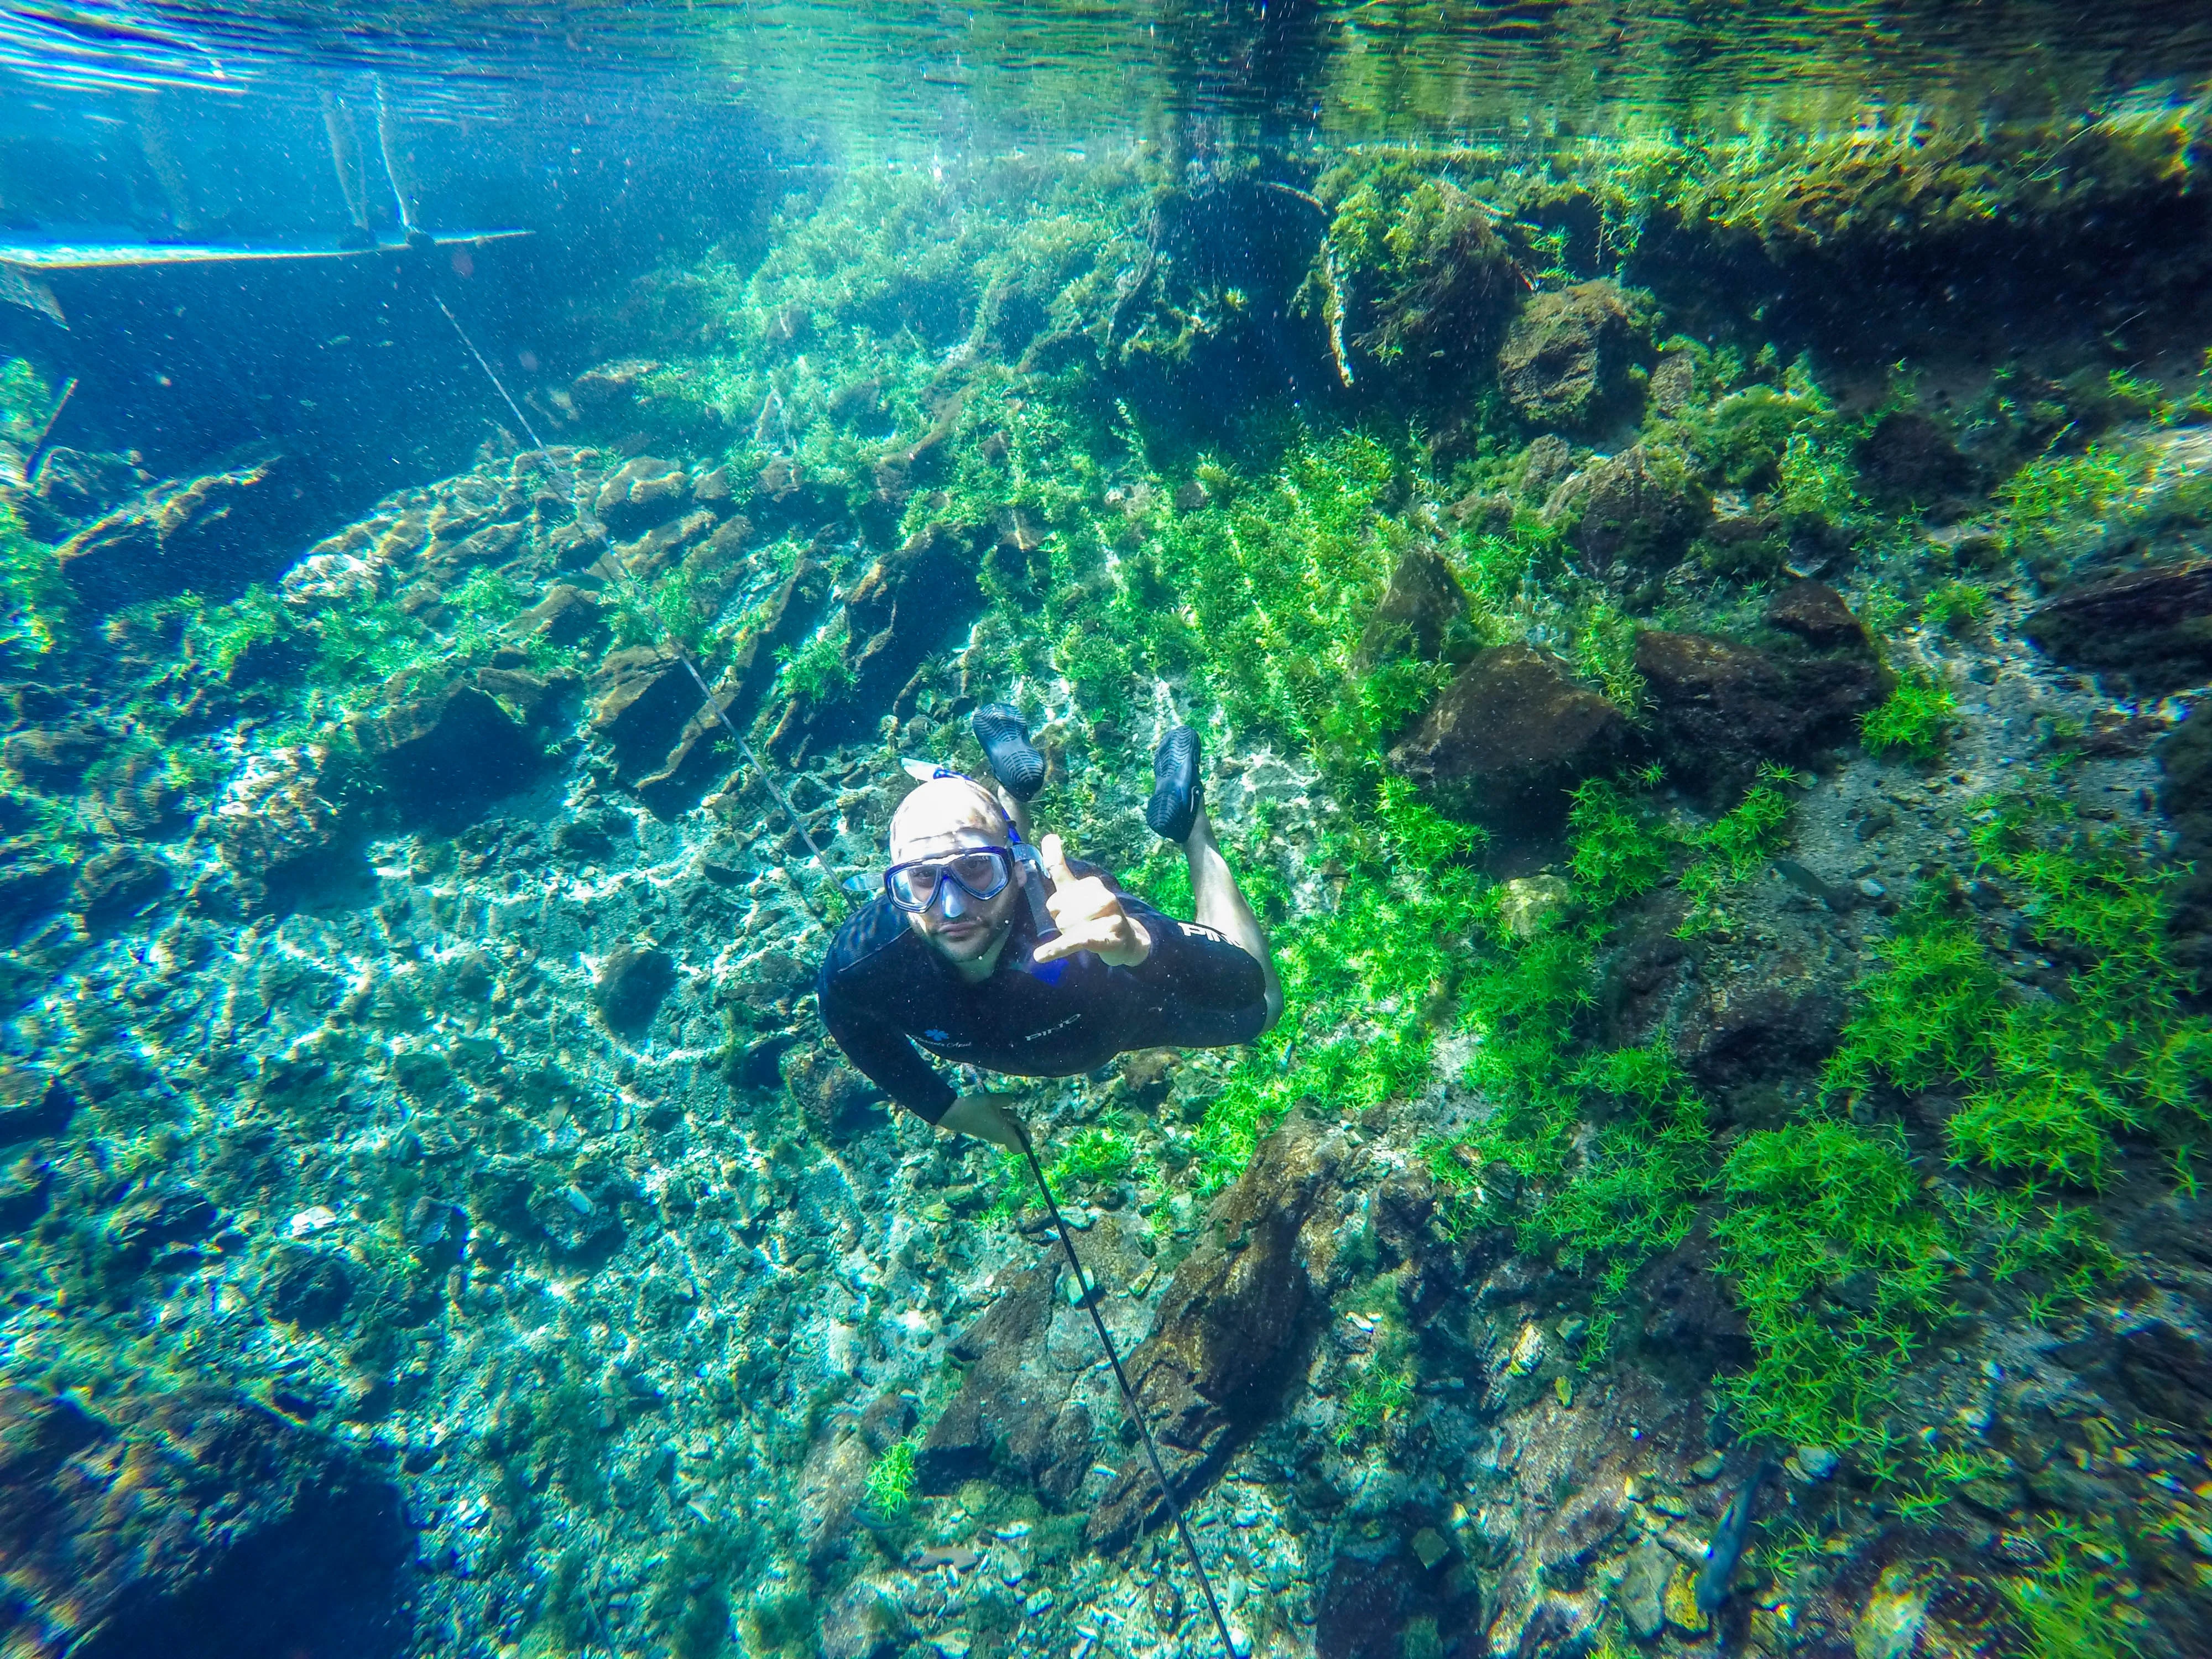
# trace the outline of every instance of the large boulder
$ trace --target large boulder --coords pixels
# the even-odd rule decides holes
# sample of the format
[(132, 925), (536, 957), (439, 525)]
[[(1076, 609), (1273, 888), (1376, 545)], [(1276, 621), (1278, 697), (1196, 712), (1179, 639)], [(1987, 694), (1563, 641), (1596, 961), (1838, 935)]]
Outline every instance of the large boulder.
[(680, 659), (658, 647), (634, 646), (611, 653), (593, 676), (590, 727), (608, 745), (618, 779), (630, 784), (663, 769), (665, 758), (702, 702), (697, 684)]
[(299, 551), (292, 538), (305, 528), (317, 504), (303, 483), (293, 481), (277, 457), (225, 471), (158, 485), (142, 499), (107, 514), (71, 538), (57, 552), (62, 575), (80, 599), (99, 611), (111, 611), (139, 600), (191, 591), (225, 599), (277, 574)]
[(1563, 430), (1585, 429), (1626, 407), (1633, 387), (1632, 368), (1649, 356), (1648, 329), (1638, 299), (1608, 280), (1598, 280), (1534, 295), (1512, 325), (1497, 358), (1500, 387), (1515, 411), (1533, 424)]
[(2179, 840), (2172, 856), (2183, 872), (2173, 890), (2169, 926), (2174, 963), (2202, 987), (2212, 987), (2212, 720), (2200, 708), (2161, 741), (2157, 752), (2162, 776), (2158, 802)]
[(1600, 574), (1624, 565), (1661, 570), (1674, 564), (1712, 517), (1712, 501), (1678, 452), (1638, 444), (1614, 456), (1598, 459), (1560, 484), (1547, 505), (1547, 516), (1563, 525), (1585, 567)]
[(742, 634), (729, 664), (714, 684), (711, 702), (697, 705), (665, 750), (659, 766), (636, 779), (638, 797), (660, 818), (673, 817), (690, 809), (736, 759), (727, 753), (722, 717), (742, 731), (775, 679), (778, 651), (796, 647), (813, 626), (830, 591), (827, 568), (804, 556), (757, 617)]
[(634, 1036), (648, 1026), (661, 1004), (678, 982), (678, 973), (673, 958), (655, 946), (623, 944), (600, 962), (591, 994), (593, 1005), (610, 1030)]
[(347, 833), (343, 815), (332, 798), (339, 792), (331, 776), (331, 755), (324, 745), (307, 744), (252, 753), (210, 813), (212, 837), (225, 864), (238, 876), (246, 908), (257, 908), (288, 888), (307, 883), (330, 866)]
[(0, 1065), (0, 1148), (8, 1148), (22, 1141), (57, 1135), (66, 1128), (76, 1109), (76, 1096), (61, 1079), (40, 1066)]
[(0, 747), (0, 757), (23, 783), (53, 793), (76, 790), (87, 771), (114, 746), (113, 734), (93, 722), (81, 720), (35, 726), (11, 733)]
[(690, 500), (690, 478), (683, 468), (675, 463), (648, 456), (638, 456), (629, 460), (603, 482), (594, 499), (594, 514), (614, 535), (634, 535), (673, 515)]
[(1863, 624), (1850, 609), (1843, 596), (1826, 583), (1803, 579), (1781, 587), (1771, 597), (1763, 614), (1767, 627), (1791, 636), (1813, 650), (1870, 653), (1874, 647)]
[(1571, 680), (1556, 659), (1519, 644), (1481, 650), (1437, 698), (1413, 731), (1389, 752), (1390, 767), (1421, 787), (1442, 810), (1507, 834), (1544, 835), (1564, 820), (1569, 793), (1578, 782), (1617, 765), (1628, 739), (1627, 721), (1614, 705)]
[(14, 1387), (0, 1392), (0, 1553), (9, 1593), (0, 1602), (0, 1646), (24, 1659), (271, 1659), (307, 1651), (380, 1656), (401, 1651), (408, 1625), (398, 1575), (412, 1548), (398, 1488), (328, 1437), (311, 1435), (270, 1411), (212, 1389), (104, 1396), (97, 1411), (72, 1399)]
[[(1343, 1144), (1300, 1112), (1294, 1112), (1261, 1145), (1243, 1175), (1209, 1209), (1198, 1244), (1179, 1266), (1159, 1305), (1152, 1334), (1127, 1358), (1132, 1385), (1151, 1424), (1169, 1480), (1185, 1504), (1216, 1475), (1243, 1437), (1273, 1411), (1316, 1311), (1324, 1309), (1335, 1249)], [(1116, 1552), (1164, 1516), (1164, 1504), (1146, 1457), (1139, 1451), (1127, 1455), (1086, 1522), (1086, 1538), (1097, 1548)]]
[(2062, 592), (2026, 618), (2021, 629), (2033, 642), (2057, 662), (2093, 671), (2129, 695), (2156, 697), (2212, 676), (2212, 560), (2190, 559), (2141, 568), (2085, 582)]
[(910, 714), (916, 689), (912, 684), (924, 660), (976, 614), (983, 600), (975, 574), (980, 565), (975, 550), (944, 526), (933, 525), (870, 567), (846, 599), (845, 689), (827, 702), (817, 703), (805, 696), (794, 696), (769, 740), (772, 752), (787, 760), (797, 758), (811, 744), (833, 741), (872, 726), (881, 715)]
[(395, 814), (404, 823), (452, 828), (476, 816), (489, 802), (528, 783), (539, 769), (545, 757), (526, 727), (488, 692), (467, 682), (456, 682), (428, 696), (404, 697), (376, 713), (356, 716), (348, 722), (349, 732), (379, 776)]
[(1082, 1482), (1092, 1462), (1093, 1425), (1087, 1404), (1071, 1396), (1070, 1379), (1062, 1369), (1046, 1363), (1044, 1354), (1061, 1266), (1055, 1255), (1020, 1273), (989, 1311), (951, 1345), (952, 1358), (969, 1365), (961, 1389), (926, 1437), (916, 1459), (916, 1480), (926, 1492), (949, 1492), (967, 1479), (994, 1474), (1030, 1485), (1054, 1503), (1064, 1503)]
[(1364, 630), (1354, 659), (1354, 672), (1364, 674), (1382, 665), (1407, 656), (1431, 663), (1442, 658), (1455, 625), (1464, 623), (1469, 612), (1466, 596), (1449, 562), (1435, 547), (1424, 543), (1409, 546), (1399, 557), (1384, 594)]
[(1650, 693), (1654, 738), (1674, 782), (1718, 799), (1741, 793), (1764, 759), (1792, 764), (1852, 734), (1857, 718), (1882, 700), (1894, 679), (1868, 652), (1854, 651), (1787, 658), (1717, 636), (1646, 630), (1637, 635), (1635, 662)]
[(885, 1123), (879, 1091), (827, 1045), (803, 1048), (784, 1061), (784, 1084), (810, 1133), (825, 1145), (836, 1146)]
[(125, 921), (159, 899), (168, 889), (173, 874), (167, 864), (128, 845), (109, 847), (89, 859), (79, 870), (72, 888), (70, 906), (88, 930), (98, 930)]

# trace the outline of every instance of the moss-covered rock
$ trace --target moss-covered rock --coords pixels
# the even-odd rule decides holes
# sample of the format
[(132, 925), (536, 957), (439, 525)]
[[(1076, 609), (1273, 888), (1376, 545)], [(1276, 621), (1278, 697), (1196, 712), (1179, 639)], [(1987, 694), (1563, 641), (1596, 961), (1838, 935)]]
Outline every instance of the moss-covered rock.
[(1648, 571), (1667, 569), (1676, 562), (1711, 518), (1711, 499), (1676, 450), (1638, 444), (1616, 455), (1596, 460), (1558, 486), (1547, 505), (1547, 516), (1564, 527), (1587, 568), (1601, 574), (1626, 565)]
[(1628, 722), (1612, 702), (1574, 683), (1556, 659), (1517, 644), (1481, 650), (1437, 696), (1413, 731), (1389, 752), (1391, 769), (1416, 784), (1444, 811), (1509, 835), (1543, 835), (1563, 823), (1571, 790), (1583, 780), (1610, 771), (1621, 759), (1628, 742)]
[(1583, 431), (1632, 412), (1641, 387), (1633, 371), (1650, 358), (1647, 300), (1602, 278), (1534, 295), (1516, 318), (1497, 356), (1499, 386), (1514, 411), (1532, 424), (1563, 431)]

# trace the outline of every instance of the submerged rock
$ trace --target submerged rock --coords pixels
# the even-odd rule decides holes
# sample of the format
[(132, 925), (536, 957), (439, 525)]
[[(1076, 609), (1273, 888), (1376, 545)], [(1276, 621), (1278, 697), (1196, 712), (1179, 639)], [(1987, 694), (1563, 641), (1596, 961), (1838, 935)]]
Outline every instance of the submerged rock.
[(2162, 777), (2158, 802), (2179, 842), (2173, 854), (2185, 870), (2174, 888), (2169, 928), (2176, 964), (2185, 972), (2194, 970), (2198, 985), (2212, 984), (2212, 720), (2200, 708), (2160, 743), (2157, 753)]
[(1625, 402), (1632, 386), (1630, 372), (1644, 353), (1643, 319), (1636, 300), (1613, 281), (1597, 280), (1534, 295), (1510, 328), (1497, 360), (1500, 385), (1514, 411), (1534, 424), (1567, 430), (1588, 427)]
[[(1302, 1339), (1312, 1311), (1325, 1302), (1324, 1275), (1335, 1247), (1335, 1196), (1343, 1153), (1341, 1142), (1301, 1113), (1294, 1111), (1258, 1148), (1244, 1173), (1209, 1209), (1197, 1246), (1179, 1267), (1160, 1303), (1152, 1334), (1127, 1358), (1128, 1375), (1152, 1426), (1170, 1478), (1185, 1504), (1217, 1474), (1240, 1439), (1273, 1409), (1285, 1383), (1285, 1361)], [(1146, 1460), (1139, 1454), (1127, 1457), (1086, 1522), (1085, 1536), (1097, 1548), (1118, 1551), (1164, 1514), (1160, 1494)]]
[(1600, 459), (1562, 483), (1547, 505), (1547, 516), (1569, 526), (1568, 535), (1587, 568), (1601, 574), (1623, 564), (1657, 570), (1675, 563), (1711, 517), (1711, 499), (1677, 451), (1638, 444), (1617, 455)]
[(701, 702), (698, 687), (679, 659), (656, 647), (629, 647), (608, 654), (594, 678), (590, 726), (608, 744), (618, 778), (627, 783), (658, 771)]
[(1768, 626), (1796, 637), (1814, 649), (1871, 651), (1873, 647), (1863, 624), (1851, 611), (1841, 594), (1824, 582), (1805, 580), (1793, 582), (1776, 591), (1765, 609), (1764, 618)]
[(82, 918), (88, 928), (98, 928), (120, 921), (158, 899), (168, 889), (173, 875), (167, 864), (126, 846), (112, 847), (89, 859), (79, 871), (71, 891), (70, 908)]
[(1084, 1480), (1091, 1462), (1093, 1425), (1087, 1405), (1070, 1397), (1070, 1378), (1043, 1360), (1042, 1349), (1054, 1310), (1054, 1291), (1062, 1267), (1055, 1257), (1022, 1272), (981, 1320), (952, 1344), (952, 1357), (970, 1364), (960, 1391), (928, 1431), (916, 1458), (916, 1479), (923, 1492), (950, 1492), (963, 1480), (998, 1471), (1030, 1484), (1054, 1502), (1065, 1502)]
[(1790, 659), (1716, 636), (1644, 630), (1636, 636), (1636, 665), (1649, 690), (1656, 742), (1674, 782), (1717, 798), (1738, 793), (1751, 781), (1761, 760), (1796, 763), (1821, 746), (1850, 738), (1857, 718), (1885, 697), (1894, 678), (1868, 654), (1857, 653)]
[(23, 1141), (58, 1134), (66, 1128), (77, 1107), (75, 1094), (59, 1077), (38, 1066), (9, 1065), (0, 1067), (0, 1148)]
[(884, 1122), (877, 1090), (829, 1048), (805, 1048), (787, 1059), (783, 1066), (784, 1082), (811, 1133), (826, 1145), (837, 1146)]
[(2096, 580), (2063, 592), (2024, 619), (2022, 632), (2050, 657), (2070, 666), (2090, 669), (2136, 696), (2155, 696), (2203, 680), (2212, 672), (2212, 560), (2186, 560)]
[(0, 757), (23, 782), (45, 790), (62, 793), (76, 788), (86, 773), (113, 744), (113, 737), (98, 726), (85, 722), (65, 725), (42, 726), (12, 733), (0, 748)]
[(398, 1651), (407, 1624), (398, 1573), (411, 1548), (398, 1489), (336, 1445), (243, 1400), (204, 1387), (156, 1395), (107, 1395), (97, 1409), (20, 1387), (0, 1391), (0, 1560), (5, 1560), (10, 1594), (0, 1619), (0, 1640), (27, 1659), (231, 1659), (231, 1656), (342, 1651), (373, 1657)]
[(640, 799), (659, 817), (667, 819), (690, 809), (721, 775), (737, 763), (716, 708), (721, 709), (741, 731), (775, 683), (778, 651), (795, 647), (811, 628), (830, 591), (829, 571), (812, 559), (802, 557), (757, 618), (740, 637), (729, 664), (714, 684), (711, 702), (697, 704), (665, 751), (659, 768), (638, 778), (635, 787)]
[[(1412, 1545), (1388, 1528), (1376, 1537), (1351, 1539), (1336, 1548), (1315, 1607), (1314, 1650), (1317, 1659), (1400, 1659), (1412, 1650), (1449, 1651), (1474, 1633), (1476, 1598), (1448, 1566), (1449, 1549), (1433, 1530), (1424, 1529)], [(1421, 1547), (1434, 1540), (1428, 1548), (1444, 1552), (1425, 1557)]]
[(290, 537), (305, 525), (304, 489), (281, 476), (279, 459), (272, 458), (246, 466), (157, 486), (141, 500), (111, 512), (71, 538), (56, 554), (63, 577), (82, 601), (104, 612), (137, 601), (188, 591), (228, 598), (283, 568), (296, 550)]
[(1409, 546), (1398, 559), (1383, 596), (1364, 629), (1354, 659), (1354, 672), (1364, 674), (1384, 664), (1407, 656), (1431, 663), (1444, 656), (1447, 640), (1455, 625), (1464, 623), (1469, 611), (1467, 599), (1449, 564), (1437, 550), (1425, 544)]
[(243, 879), (249, 909), (267, 898), (271, 889), (310, 878), (326, 867), (344, 835), (341, 813), (325, 794), (329, 751), (323, 745), (308, 744), (252, 754), (228, 786), (212, 814), (214, 837), (224, 862)]
[(1893, 410), (1881, 417), (1857, 444), (1856, 458), (1865, 474), (1887, 494), (1907, 499), (1925, 507), (1935, 507), (1972, 487), (1975, 481), (1975, 466), (1958, 448), (1949, 430), (1938, 421), (1915, 410)]
[(1515, 644), (1481, 650), (1438, 696), (1419, 723), (1389, 754), (1392, 769), (1419, 786), (1443, 810), (1509, 834), (1549, 834), (1564, 820), (1569, 791), (1585, 778), (1609, 770), (1620, 761), (1627, 739), (1627, 721), (1612, 702), (1572, 682), (1556, 659)]
[(431, 696), (406, 698), (374, 714), (354, 716), (347, 728), (383, 784), (392, 808), (402, 823), (454, 826), (474, 816), (491, 801), (528, 783), (545, 759), (526, 729), (489, 694), (474, 685), (458, 682)]
[(775, 754), (790, 760), (810, 744), (856, 732), (886, 710), (901, 719), (913, 711), (912, 679), (928, 655), (945, 644), (955, 629), (972, 619), (982, 602), (973, 551), (949, 530), (933, 524), (871, 566), (846, 599), (847, 640), (842, 660), (848, 685), (830, 702), (818, 704), (804, 696), (793, 698), (769, 743)]
[(675, 514), (690, 499), (690, 480), (681, 465), (647, 455), (632, 458), (601, 484), (593, 503), (596, 516), (616, 535), (634, 535)]
[(601, 963), (592, 992), (593, 1004), (609, 1027), (619, 1032), (635, 1033), (648, 1025), (659, 1006), (678, 979), (675, 963), (668, 953), (655, 947), (620, 946)]

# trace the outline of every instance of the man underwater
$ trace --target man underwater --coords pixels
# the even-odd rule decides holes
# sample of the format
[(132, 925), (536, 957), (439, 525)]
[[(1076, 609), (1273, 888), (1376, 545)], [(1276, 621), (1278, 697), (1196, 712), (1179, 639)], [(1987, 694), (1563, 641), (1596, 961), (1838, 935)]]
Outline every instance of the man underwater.
[(893, 814), (884, 891), (839, 930), (818, 972), (818, 1002), (824, 1024), (853, 1063), (901, 1105), (934, 1125), (1018, 1151), (1023, 1139), (1006, 1092), (957, 1092), (920, 1053), (997, 1073), (1060, 1077), (1093, 1070), (1117, 1053), (1142, 1048), (1232, 1046), (1253, 1042), (1279, 1017), (1284, 998), (1264, 936), (1214, 840), (1204, 810), (1196, 732), (1179, 726), (1158, 746), (1147, 823), (1184, 850), (1198, 921), (1178, 922), (1123, 889), (1100, 867), (1069, 860), (1056, 834), (1035, 843), (1025, 805), (1043, 781), (1045, 765), (1014, 708), (992, 703), (972, 718), (998, 787), (943, 771), (908, 794)]

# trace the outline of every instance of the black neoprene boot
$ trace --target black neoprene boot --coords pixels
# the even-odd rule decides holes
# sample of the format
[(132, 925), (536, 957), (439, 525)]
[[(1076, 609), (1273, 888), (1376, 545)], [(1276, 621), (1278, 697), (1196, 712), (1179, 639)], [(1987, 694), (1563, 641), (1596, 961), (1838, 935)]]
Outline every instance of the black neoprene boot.
[(1198, 734), (1193, 728), (1183, 725), (1170, 731), (1157, 750), (1154, 763), (1156, 787), (1145, 811), (1148, 826), (1163, 837), (1179, 845), (1188, 838), (1203, 798), (1199, 775), (1200, 748)]
[(994, 778), (1015, 799), (1025, 802), (1033, 798), (1042, 786), (1047, 769), (1043, 756), (1030, 742), (1024, 722), (1014, 707), (1002, 703), (990, 703), (977, 708), (971, 718), (971, 727), (986, 756)]

